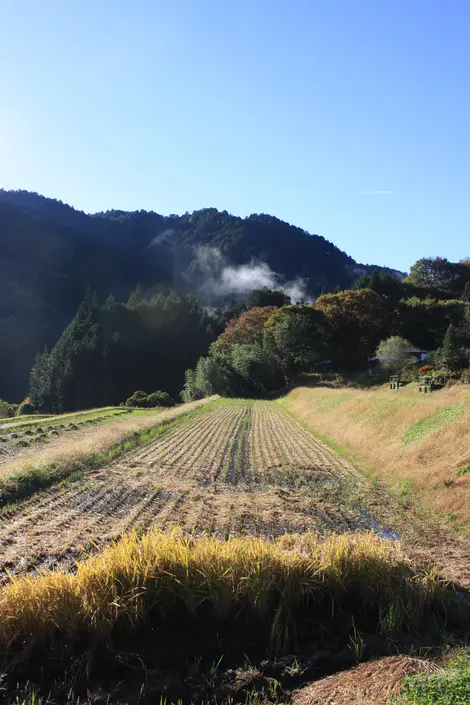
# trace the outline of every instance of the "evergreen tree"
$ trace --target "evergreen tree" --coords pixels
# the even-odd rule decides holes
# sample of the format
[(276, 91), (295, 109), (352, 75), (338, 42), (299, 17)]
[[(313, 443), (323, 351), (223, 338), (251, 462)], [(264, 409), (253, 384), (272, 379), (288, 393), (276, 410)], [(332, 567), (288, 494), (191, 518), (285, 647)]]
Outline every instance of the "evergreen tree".
[[(100, 307), (97, 295), (88, 290), (74, 317), (50, 353), (46, 352), (38, 356), (30, 376), (30, 394), (36, 406), (47, 411), (65, 411), (120, 403), (128, 398), (138, 389), (155, 390), (160, 389), (174, 396), (179, 392), (185, 369), (194, 366), (200, 356), (204, 355), (220, 328), (207, 312), (202, 310), (193, 296), (182, 297), (173, 292), (166, 295), (156, 295), (149, 301), (138, 295), (128, 305), (117, 302), (113, 297), (109, 297), (104, 307)], [(141, 304), (133, 305), (138, 298)]]
[(139, 306), (141, 304), (145, 301), (143, 294), (141, 285), (137, 284), (136, 288), (132, 291), (129, 297), (127, 304), (130, 308)]
[(465, 352), (462, 347), (458, 345), (457, 339), (455, 333), (454, 326), (450, 324), (445, 335), (442, 346), (436, 352), (436, 360), (441, 368), (452, 373), (456, 373), (466, 366), (467, 362)]
[(467, 281), (464, 288), (461, 298), (462, 300), (466, 302), (470, 302), (470, 281)]

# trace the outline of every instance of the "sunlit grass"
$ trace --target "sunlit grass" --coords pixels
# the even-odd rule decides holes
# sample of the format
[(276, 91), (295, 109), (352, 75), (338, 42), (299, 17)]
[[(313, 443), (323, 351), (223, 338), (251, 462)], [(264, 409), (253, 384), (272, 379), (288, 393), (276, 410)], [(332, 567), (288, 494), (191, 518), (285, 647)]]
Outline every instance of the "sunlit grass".
[(119, 415), (126, 413), (127, 410), (121, 407), (102, 407), (104, 408), (93, 409), (85, 411), (79, 411), (56, 415), (42, 415), (24, 416), (13, 419), (8, 419), (0, 423), (0, 431), (16, 431), (24, 429), (33, 428), (40, 425), (51, 425), (53, 426), (67, 422), (72, 422), (76, 423), (82, 420), (89, 420), (100, 417)]
[(404, 679), (403, 688), (403, 695), (395, 705), (468, 705), (470, 701), (470, 652), (464, 651), (450, 662), (447, 668), (438, 673), (409, 676)]
[(449, 406), (438, 409), (430, 416), (417, 422), (407, 429), (403, 436), (404, 443), (409, 443), (421, 440), (433, 431), (438, 429), (450, 423), (459, 416), (466, 408), (465, 403), (453, 406)]
[(194, 539), (177, 532), (166, 534), (156, 530), (140, 538), (135, 533), (124, 537), (116, 544), (78, 564), (75, 573), (59, 571), (44, 572), (38, 577), (22, 577), (0, 590), (0, 649), (12, 648), (14, 653), (25, 656), (40, 643), (44, 649), (53, 649), (57, 637), (71, 645), (85, 642), (109, 646), (122, 630), (136, 632), (150, 628), (157, 634), (159, 628), (171, 631), (172, 621), (192, 620), (203, 612), (206, 618), (226, 623), (250, 615), (269, 627), (272, 645), (287, 645), (293, 636), (293, 625), (309, 613), (321, 621), (326, 614), (340, 616), (346, 609), (359, 625), (362, 619), (375, 620), (378, 629), (385, 613), (393, 607), (399, 618), (396, 626), (401, 629), (425, 627), (428, 620), (444, 611), (446, 593), (434, 575), (418, 569), (407, 560), (396, 542), (386, 542), (369, 533), (321, 538), (313, 534), (285, 536), (271, 541), (248, 537), (221, 540), (209, 535)]
[[(403, 481), (412, 480), (415, 488), (415, 509), (429, 516), (431, 507), (434, 516), (443, 516), (449, 512), (458, 512), (457, 525), (467, 526), (470, 521), (469, 483), (464, 471), (460, 474), (456, 469), (466, 467), (470, 461), (470, 386), (456, 384), (428, 394), (420, 394), (416, 386), (408, 385), (394, 394), (384, 387), (371, 390), (358, 390), (347, 388), (336, 389), (324, 387), (298, 387), (279, 402), (321, 437), (325, 437), (346, 450), (346, 456), (353, 457), (362, 473), (370, 472), (393, 491)], [(342, 404), (336, 405), (329, 400), (330, 411), (324, 411), (324, 399), (340, 398)], [(446, 485), (446, 480), (457, 472), (458, 479), (453, 486)]]

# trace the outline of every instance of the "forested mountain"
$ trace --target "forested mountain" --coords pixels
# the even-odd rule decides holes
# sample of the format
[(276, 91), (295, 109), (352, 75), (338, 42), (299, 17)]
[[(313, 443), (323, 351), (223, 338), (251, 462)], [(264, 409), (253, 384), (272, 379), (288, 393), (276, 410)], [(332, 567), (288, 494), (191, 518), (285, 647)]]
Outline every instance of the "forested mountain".
[(313, 235), (268, 215), (252, 215), (243, 219), (211, 208), (189, 214), (164, 216), (151, 212), (110, 211), (93, 215), (88, 215), (58, 201), (24, 191), (0, 191), (0, 373), (0, 397), (18, 401), (27, 391), (29, 373), (36, 355), (46, 345), (52, 347), (76, 311), (88, 287), (97, 293), (103, 303), (110, 293), (124, 302), (138, 283), (147, 296), (175, 289), (183, 294), (194, 293), (202, 305), (213, 306), (222, 304), (230, 294), (246, 295), (250, 289), (263, 285), (283, 287), (294, 299), (314, 297), (322, 292), (350, 286), (360, 273), (369, 271), (322, 237)]

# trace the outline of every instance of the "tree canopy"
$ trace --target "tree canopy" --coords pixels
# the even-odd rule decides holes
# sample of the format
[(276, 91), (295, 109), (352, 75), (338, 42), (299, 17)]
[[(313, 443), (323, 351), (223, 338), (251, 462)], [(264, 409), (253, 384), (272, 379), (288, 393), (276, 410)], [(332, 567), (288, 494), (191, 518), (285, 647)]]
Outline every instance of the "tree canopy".
[(390, 337), (380, 342), (376, 352), (376, 354), (381, 364), (384, 368), (394, 372), (399, 372), (404, 366), (408, 358), (411, 345), (407, 340), (398, 336), (390, 336)]
[[(241, 296), (222, 276), (225, 269), (261, 263), (273, 287), (302, 278), (306, 294), (312, 298), (323, 289), (329, 292), (338, 282), (343, 288), (352, 285), (356, 263), (346, 254), (322, 237), (314, 235), (271, 216), (260, 214), (240, 218), (214, 208), (207, 208), (188, 214), (163, 216), (157, 213), (143, 211), (127, 212), (118, 210), (88, 215), (59, 201), (24, 191), (5, 191), (0, 188), (0, 339), (0, 397), (19, 402), (26, 395), (28, 375), (36, 355), (47, 344), (51, 350), (83, 300), (88, 284), (103, 302), (110, 293), (120, 301), (125, 301), (140, 281), (142, 294), (147, 298), (160, 291), (176, 290), (183, 296), (194, 292), (202, 306), (225, 309), (229, 295)], [(285, 293), (264, 291), (265, 279), (253, 282), (253, 289), (259, 290), (248, 299), (247, 308), (286, 304)], [(207, 266), (201, 254), (204, 249), (213, 253), (218, 263), (216, 270)], [(227, 312), (227, 320), (234, 316)]]
[(252, 308), (243, 313), (237, 318), (230, 320), (223, 332), (212, 346), (212, 350), (213, 354), (222, 354), (225, 352), (229, 352), (234, 344), (252, 344), (261, 339), (264, 333), (264, 324), (276, 307), (271, 306)]
[(316, 302), (316, 307), (323, 312), (332, 330), (333, 354), (335, 362), (346, 370), (365, 363), (389, 328), (391, 323), (390, 316), (385, 300), (377, 293), (369, 289), (360, 289), (355, 291), (346, 290), (335, 294), (325, 294), (319, 297)]

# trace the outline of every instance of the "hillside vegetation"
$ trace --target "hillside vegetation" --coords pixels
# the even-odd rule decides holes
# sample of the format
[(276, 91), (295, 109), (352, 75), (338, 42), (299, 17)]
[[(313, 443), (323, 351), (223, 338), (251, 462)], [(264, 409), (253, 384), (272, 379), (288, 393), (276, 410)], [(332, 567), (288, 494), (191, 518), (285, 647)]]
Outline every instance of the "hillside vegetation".
[(411, 503), (418, 498), (433, 508), (452, 525), (463, 529), (470, 528), (470, 388), (466, 385), (456, 385), (428, 394), (419, 394), (416, 383), (409, 385), (396, 392), (389, 391), (388, 386), (378, 387), (368, 390), (353, 388), (335, 388), (314, 384), (315, 378), (310, 378), (310, 385), (293, 389), (280, 403), (295, 414), (311, 428), (342, 447), (355, 458), (360, 467), (381, 478), (404, 502)]
[[(237, 292), (237, 285), (220, 279), (225, 268), (251, 264), (252, 259), (263, 266), (258, 275), (275, 283), (302, 278), (305, 295), (312, 296), (336, 286), (347, 287), (366, 269), (325, 239), (267, 215), (253, 215), (241, 218), (210, 208), (186, 214), (165, 216), (145, 211), (132, 212), (118, 211), (88, 215), (58, 201), (24, 191), (0, 191), (0, 337), (4, 342), (0, 351), (0, 397), (19, 402), (26, 393), (29, 372), (36, 356), (46, 344), (51, 348), (75, 313), (89, 286), (103, 300), (111, 294), (125, 301), (139, 283), (144, 291), (154, 293), (175, 289), (181, 294), (198, 293), (202, 304), (213, 306), (224, 302), (229, 294)], [(187, 366), (195, 364), (200, 352), (187, 361)]]

